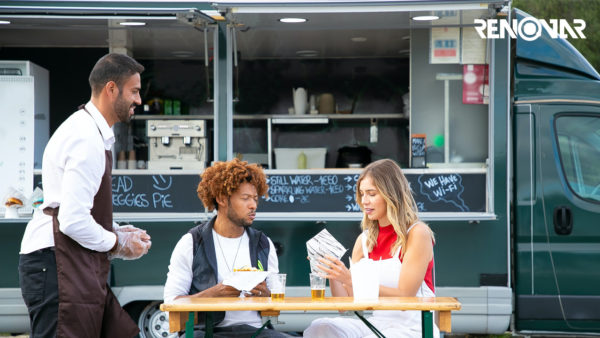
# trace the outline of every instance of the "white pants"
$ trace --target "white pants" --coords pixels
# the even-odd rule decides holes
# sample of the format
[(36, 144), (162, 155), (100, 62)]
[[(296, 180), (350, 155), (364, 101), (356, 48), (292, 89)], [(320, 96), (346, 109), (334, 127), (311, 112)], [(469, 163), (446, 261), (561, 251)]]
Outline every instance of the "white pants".
[[(332, 318), (323, 318), (314, 320), (308, 328), (304, 332), (303, 336), (310, 338), (373, 338), (377, 337), (361, 320), (353, 318), (337, 317)], [(378, 318), (372, 317), (366, 319), (373, 325), (387, 338), (420, 338), (422, 335), (420, 328), (416, 329), (403, 326), (401, 322)], [(434, 326), (434, 337), (439, 337), (439, 330)]]

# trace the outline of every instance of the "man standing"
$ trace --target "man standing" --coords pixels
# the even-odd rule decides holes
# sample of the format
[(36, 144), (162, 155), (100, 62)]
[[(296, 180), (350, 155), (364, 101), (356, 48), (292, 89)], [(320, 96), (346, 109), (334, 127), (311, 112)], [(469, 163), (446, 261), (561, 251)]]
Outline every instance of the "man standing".
[[(263, 233), (250, 227), (255, 219), (259, 196), (266, 196), (268, 188), (263, 170), (257, 165), (235, 159), (227, 162), (218, 162), (204, 171), (197, 189), (198, 195), (206, 208), (211, 211), (216, 209), (217, 213), (210, 221), (193, 228), (179, 240), (172, 254), (164, 294), (165, 303), (177, 298), (190, 297), (240, 297), (240, 290), (223, 284), (223, 280), (235, 269), (246, 267), (262, 267), (271, 272), (278, 273), (278, 260), (272, 241)], [(251, 337), (261, 326), (261, 319), (257, 311), (229, 311), (213, 313), (215, 337)], [(270, 297), (270, 293), (264, 281), (255, 287), (246, 297)], [(283, 337), (286, 335), (267, 329), (260, 332), (259, 337)], [(195, 331), (195, 337), (203, 337), (204, 333), (203, 327)], [(204, 317), (198, 318), (202, 326)]]
[(90, 74), (89, 81), (92, 91), (91, 100), (61, 124), (49, 141), (44, 152), (42, 167), (44, 202), (40, 207), (44, 212), (35, 215), (27, 225), (21, 245), (19, 268), (19, 278), (23, 297), (28, 309), (31, 321), (32, 337), (132, 337), (139, 332), (137, 326), (120, 305), (107, 284), (111, 258), (136, 259), (147, 253), (151, 245), (150, 238), (144, 231), (131, 226), (121, 227), (113, 222), (111, 178), (112, 158), (111, 148), (114, 142), (114, 135), (110, 127), (116, 122), (129, 122), (135, 106), (141, 104), (140, 91), (140, 74), (145, 68), (127, 55), (107, 54), (98, 61)]

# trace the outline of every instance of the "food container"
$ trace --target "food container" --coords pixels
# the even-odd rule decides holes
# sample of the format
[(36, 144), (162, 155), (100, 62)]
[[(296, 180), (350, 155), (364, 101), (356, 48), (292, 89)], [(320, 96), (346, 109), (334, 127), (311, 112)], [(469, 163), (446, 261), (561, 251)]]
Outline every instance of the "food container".
[(277, 169), (299, 169), (299, 159), (302, 152), (306, 157), (306, 169), (316, 169), (325, 168), (325, 161), (327, 148), (274, 148), (275, 156), (275, 165)]

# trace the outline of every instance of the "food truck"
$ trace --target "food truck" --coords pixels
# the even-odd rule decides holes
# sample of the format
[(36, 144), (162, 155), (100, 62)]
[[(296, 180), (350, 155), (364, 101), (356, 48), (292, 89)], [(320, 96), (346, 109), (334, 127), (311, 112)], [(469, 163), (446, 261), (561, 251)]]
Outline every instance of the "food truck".
[[(147, 229), (154, 242), (149, 254), (136, 261), (113, 261), (109, 283), (123, 306), (139, 324), (142, 337), (169, 337), (167, 317), (159, 310), (171, 252), (179, 238), (195, 225), (210, 218), (195, 194), (199, 173), (212, 162), (236, 157), (265, 166), (269, 182), (269, 197), (261, 199), (254, 226), (269, 234), (277, 249), (280, 271), (287, 273), (289, 296), (309, 295), (306, 241), (325, 228), (348, 249), (359, 233), (362, 215), (354, 197), (360, 169), (375, 159), (390, 158), (400, 163), (409, 181), (422, 218), (435, 231), (435, 271), (436, 295), (457, 297), (463, 308), (452, 315), (452, 330), (457, 333), (550, 332), (600, 332), (600, 229), (597, 225), (600, 203), (600, 75), (565, 38), (580, 38), (581, 22), (542, 23), (501, 0), (364, 1), (219, 1), (0, 1), (0, 93), (3, 149), (0, 161), (1, 189), (19, 192), (26, 199), (23, 208), (0, 211), (9, 218), (0, 219), (0, 332), (27, 332), (29, 323), (18, 285), (18, 254), (23, 231), (35, 208), (29, 197), (40, 184), (41, 152), (50, 133), (90, 95), (86, 79), (96, 59), (110, 51), (128, 53), (147, 67), (142, 76), (142, 103), (130, 125), (115, 125), (113, 196), (115, 219)], [(282, 312), (276, 329), (301, 332), (314, 318), (339, 315), (332, 312), (298, 312)], [(533, 35), (521, 28), (528, 22), (534, 26)]]

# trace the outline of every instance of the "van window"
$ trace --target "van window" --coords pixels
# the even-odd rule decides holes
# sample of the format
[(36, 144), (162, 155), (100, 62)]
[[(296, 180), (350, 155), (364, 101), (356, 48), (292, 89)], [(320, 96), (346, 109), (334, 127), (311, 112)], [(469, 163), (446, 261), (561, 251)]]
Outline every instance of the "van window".
[(558, 140), (559, 150), (563, 173), (571, 189), (582, 198), (596, 201), (600, 201), (600, 163), (600, 118), (591, 116), (574, 116), (561, 116), (556, 119), (555, 127)]

